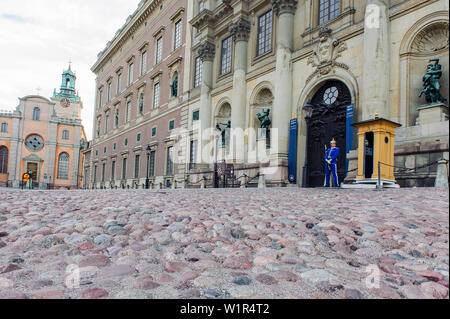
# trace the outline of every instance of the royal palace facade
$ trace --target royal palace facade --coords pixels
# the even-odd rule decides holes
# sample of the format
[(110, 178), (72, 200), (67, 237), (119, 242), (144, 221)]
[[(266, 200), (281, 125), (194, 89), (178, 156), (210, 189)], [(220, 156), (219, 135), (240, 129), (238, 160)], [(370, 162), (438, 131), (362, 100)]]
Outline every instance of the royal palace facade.
[[(342, 151), (338, 165), (339, 180), (352, 179), (358, 151), (358, 134), (352, 124), (380, 117), (402, 125), (395, 131), (395, 153), (396, 179), (401, 186), (433, 186), (437, 165), (426, 165), (448, 157), (449, 147), (448, 110), (449, 86), (448, 71), (449, 27), (448, 23), (449, 5), (445, 0), (263, 0), (194, 1), (144, 0), (101, 53), (92, 69), (97, 76), (97, 103), (94, 118), (94, 137), (85, 153), (83, 187), (88, 188), (163, 188), (212, 187), (225, 164), (232, 165), (232, 176), (256, 186), (262, 175), (267, 186), (294, 185), (316, 187), (323, 185), (324, 167), (323, 159), (324, 147), (334, 138)], [(425, 83), (430, 83), (428, 75), (443, 96), (436, 102), (420, 95)]]
[(14, 111), (0, 111), (0, 186), (13, 187), (17, 188), (22, 186), (23, 174), (28, 173), (32, 179), (25, 186), (43, 189), (55, 188), (72, 189), (81, 188), (82, 176), (82, 168), (83, 156), (81, 151), (86, 141), (86, 137), (81, 119), (82, 102), (76, 91), (76, 74), (69, 68), (62, 73), (62, 80), (59, 92), (55, 90), (52, 97), (48, 98), (38, 95), (30, 95), (19, 99), (19, 104)]

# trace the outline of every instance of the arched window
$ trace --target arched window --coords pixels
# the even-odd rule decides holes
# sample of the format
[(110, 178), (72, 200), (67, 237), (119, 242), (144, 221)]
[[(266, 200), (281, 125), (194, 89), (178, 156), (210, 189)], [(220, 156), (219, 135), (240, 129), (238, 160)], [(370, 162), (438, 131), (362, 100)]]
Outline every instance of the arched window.
[(37, 107), (35, 107), (33, 111), (33, 120), (37, 121), (40, 120), (40, 109)]
[(69, 132), (68, 130), (64, 130), (62, 133), (62, 139), (64, 140), (68, 140), (69, 138)]
[(70, 86), (70, 80), (68, 77), (66, 80), (66, 88), (69, 88)]
[(62, 153), (59, 155), (58, 166), (58, 179), (68, 179), (69, 165), (69, 155), (66, 153)]
[(0, 148), (0, 174), (5, 174), (7, 173), (8, 157), (8, 150), (6, 147), (2, 146)]

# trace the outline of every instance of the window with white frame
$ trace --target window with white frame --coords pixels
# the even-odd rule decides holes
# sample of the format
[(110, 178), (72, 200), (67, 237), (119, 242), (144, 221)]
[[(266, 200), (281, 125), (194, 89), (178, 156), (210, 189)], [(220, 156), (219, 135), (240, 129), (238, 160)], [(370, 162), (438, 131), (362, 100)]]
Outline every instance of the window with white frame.
[(139, 96), (139, 101), (138, 112), (141, 116), (143, 114), (144, 110), (144, 94), (142, 91)]
[(110, 82), (108, 83), (107, 92), (107, 101), (108, 103), (111, 99), (111, 95), (112, 83)]
[(182, 20), (180, 20), (176, 22), (174, 28), (174, 50), (178, 49), (181, 46), (182, 42)]
[(102, 105), (102, 100), (103, 90), (100, 89), (98, 92), (98, 107), (99, 109)]
[(40, 109), (39, 107), (35, 107), (33, 110), (33, 120), (38, 121), (40, 120)]
[(3, 133), (7, 133), (8, 131), (8, 123), (2, 123), (1, 126), (1, 132)]
[(109, 114), (106, 114), (105, 119), (105, 134), (109, 133), (108, 132), (109, 116)]
[(257, 47), (257, 55), (259, 56), (271, 51), (272, 39), (272, 9), (258, 18), (258, 24)]
[(161, 36), (157, 39), (156, 44), (156, 64), (160, 63), (162, 60), (163, 42), (162, 44), (163, 40), (162, 36)]
[(104, 182), (105, 182), (105, 177), (106, 163), (103, 163), (102, 166), (102, 172), (101, 181)]
[(197, 151), (198, 141), (196, 140), (191, 140), (190, 145), (190, 160), (189, 167), (190, 169), (194, 169), (195, 167), (197, 155)]
[(194, 83), (194, 88), (198, 87), (201, 85), (202, 79), (203, 64), (200, 56), (195, 59), (195, 64)]
[(159, 107), (160, 103), (160, 84), (158, 81), (156, 84), (155, 82), (153, 93), (153, 107), (154, 109)]
[(140, 74), (141, 76), (145, 74), (147, 70), (147, 51), (143, 51), (141, 54), (141, 70)]
[(126, 122), (129, 122), (131, 118), (131, 102), (132, 101), (128, 100), (126, 106)]
[(116, 111), (115, 109), (114, 123), (114, 127), (117, 128), (118, 128), (119, 124), (119, 107), (117, 107)]
[(69, 140), (69, 131), (67, 130), (63, 130), (62, 135), (62, 139), (65, 140)]
[(166, 171), (166, 175), (173, 175), (173, 146), (171, 146), (167, 148), (167, 156)]
[(227, 74), (227, 73), (231, 72), (231, 63), (232, 43), (232, 37), (230, 36), (222, 41), (221, 62), (221, 75)]
[(128, 86), (132, 84), (134, 77), (134, 63), (130, 63), (128, 67)]
[(151, 151), (150, 154), (149, 175), (150, 177), (154, 177), (155, 175), (155, 167), (156, 151)]
[(126, 179), (127, 165), (127, 158), (125, 158), (127, 157), (123, 158), (122, 167), (122, 180), (125, 180)]
[(339, 0), (319, 0), (319, 24), (322, 24), (327, 22), (328, 21), (333, 19), (339, 15), (340, 7)]
[(113, 181), (115, 178), (115, 169), (116, 161), (112, 161), (111, 166), (111, 176), (110, 180)]
[(121, 85), (122, 75), (121, 73), (117, 73), (117, 88), (116, 93), (119, 94), (120, 94), (121, 89)]
[(140, 155), (136, 154), (138, 155), (135, 155), (135, 164), (134, 177), (135, 179), (139, 178), (140, 159)]

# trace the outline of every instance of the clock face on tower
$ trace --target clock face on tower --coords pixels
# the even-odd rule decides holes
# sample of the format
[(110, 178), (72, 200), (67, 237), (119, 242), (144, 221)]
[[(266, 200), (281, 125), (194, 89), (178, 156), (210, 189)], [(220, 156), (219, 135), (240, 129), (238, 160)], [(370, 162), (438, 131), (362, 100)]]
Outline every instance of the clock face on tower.
[(30, 135), (25, 141), (25, 145), (30, 151), (37, 152), (43, 149), (44, 145), (44, 142), (42, 138), (38, 135)]
[(62, 107), (66, 108), (70, 106), (70, 103), (69, 99), (65, 98), (63, 98), (60, 102)]

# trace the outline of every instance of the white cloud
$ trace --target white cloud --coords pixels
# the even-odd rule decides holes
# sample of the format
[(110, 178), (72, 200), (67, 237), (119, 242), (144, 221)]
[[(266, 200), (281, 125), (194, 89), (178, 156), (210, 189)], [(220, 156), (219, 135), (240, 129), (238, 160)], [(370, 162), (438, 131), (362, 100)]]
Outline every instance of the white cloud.
[(89, 139), (92, 138), (92, 119), (94, 110), (95, 90), (95, 76), (90, 70), (97, 58), (97, 54), (105, 48), (107, 42), (112, 39), (117, 30), (125, 23), (127, 17), (135, 11), (140, 0), (16, 0), (14, 1), (2, 1), (0, 9), (0, 109), (14, 109), (18, 104), (18, 98), (28, 95), (37, 93), (36, 88), (41, 88), (40, 94), (47, 97), (52, 96), (54, 88), (59, 89), (62, 71), (67, 68), (69, 57), (72, 61), (72, 69), (77, 75), (77, 85), (84, 107), (82, 114), (83, 124)]

